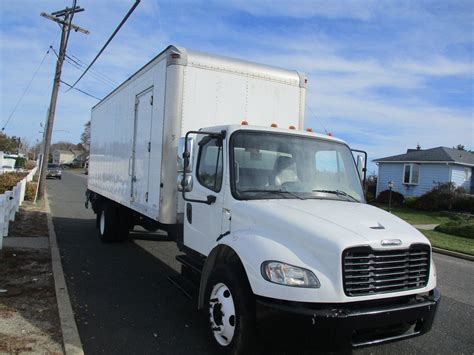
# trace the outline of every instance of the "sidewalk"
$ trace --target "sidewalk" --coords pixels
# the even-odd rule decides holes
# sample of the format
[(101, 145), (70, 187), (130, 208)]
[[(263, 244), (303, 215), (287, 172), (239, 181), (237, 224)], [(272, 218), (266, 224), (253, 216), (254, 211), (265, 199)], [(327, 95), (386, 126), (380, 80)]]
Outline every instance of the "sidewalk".
[(10, 232), (9, 237), (5, 237), (3, 248), (0, 254), (0, 353), (46, 353), (63, 354), (62, 337), (55, 292), (48, 238), (47, 216), (43, 206), (35, 206), (26, 201), (17, 216), (16, 220), (10, 224)]
[(415, 224), (411, 226), (415, 227), (416, 229), (425, 230), (433, 230), (440, 224)]

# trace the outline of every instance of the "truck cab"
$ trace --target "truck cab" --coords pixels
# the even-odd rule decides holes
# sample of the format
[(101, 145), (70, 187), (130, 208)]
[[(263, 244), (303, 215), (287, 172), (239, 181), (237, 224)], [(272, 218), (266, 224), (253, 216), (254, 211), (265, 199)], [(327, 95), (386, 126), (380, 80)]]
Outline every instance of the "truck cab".
[(282, 314), (291, 314), (306, 318), (300, 325), (306, 323), (334, 347), (339, 344), (352, 347), (366, 346), (420, 335), (430, 329), (439, 297), (436, 288), (436, 271), (432, 261), (429, 241), (417, 230), (396, 216), (366, 204), (359, 171), (350, 148), (342, 140), (326, 135), (292, 129), (243, 125), (228, 125), (189, 132), (182, 138), (178, 155), (179, 177), (178, 182), (183, 204), (183, 248), (201, 267), (198, 307), (209, 312), (210, 327), (219, 346), (242, 350), (254, 335), (247, 328), (257, 321), (254, 307), (270, 310), (272, 323)]

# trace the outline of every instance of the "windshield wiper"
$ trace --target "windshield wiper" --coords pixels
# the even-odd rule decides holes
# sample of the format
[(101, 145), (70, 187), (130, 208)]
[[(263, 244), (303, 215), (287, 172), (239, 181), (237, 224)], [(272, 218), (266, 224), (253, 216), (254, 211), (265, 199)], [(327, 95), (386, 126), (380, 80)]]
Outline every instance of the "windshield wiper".
[(285, 190), (280, 189), (276, 190), (258, 189), (250, 189), (248, 190), (243, 190), (238, 192), (241, 193), (251, 192), (270, 193), (275, 193), (283, 195), (284, 194), (288, 194), (301, 200), (305, 200), (306, 199), (300, 196), (295, 193)]
[(313, 192), (320, 192), (332, 194), (335, 194), (339, 196), (343, 196), (348, 198), (355, 202), (360, 202), (359, 200), (346, 192), (341, 190), (330, 190), (318, 189), (314, 189)]

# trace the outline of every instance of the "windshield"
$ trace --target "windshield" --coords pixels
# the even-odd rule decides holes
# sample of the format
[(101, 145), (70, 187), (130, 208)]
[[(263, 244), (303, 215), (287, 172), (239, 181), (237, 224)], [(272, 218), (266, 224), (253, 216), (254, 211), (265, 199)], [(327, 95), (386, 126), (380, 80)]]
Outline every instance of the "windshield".
[(48, 164), (48, 169), (58, 169), (59, 167), (59, 165), (55, 164)]
[(231, 152), (233, 161), (232, 174), (232, 193), (238, 199), (308, 199), (312, 198), (325, 199), (333, 199), (358, 202), (364, 202), (362, 188), (351, 151), (345, 144), (308, 137), (284, 134), (249, 131), (241, 131), (233, 135), (231, 142)]

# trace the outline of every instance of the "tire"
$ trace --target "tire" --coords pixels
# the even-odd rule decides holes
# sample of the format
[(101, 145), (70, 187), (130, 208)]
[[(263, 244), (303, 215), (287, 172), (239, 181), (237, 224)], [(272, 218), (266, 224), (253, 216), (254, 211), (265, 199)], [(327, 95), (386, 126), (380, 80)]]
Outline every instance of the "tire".
[(121, 242), (127, 240), (129, 235), (129, 224), (130, 226), (129, 218), (130, 214), (123, 208), (111, 202), (104, 202), (101, 206), (97, 215), (96, 225), (98, 230), (99, 239), (104, 242)]
[(252, 354), (255, 341), (255, 301), (244, 271), (237, 267), (232, 268), (227, 266), (216, 268), (212, 273), (207, 284), (206, 295), (206, 299), (211, 337), (220, 352), (228, 354)]

